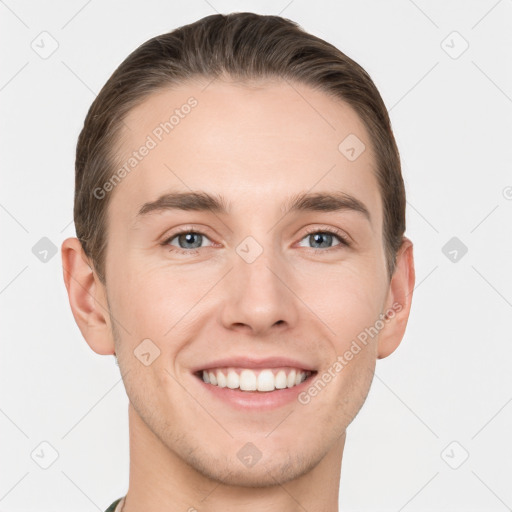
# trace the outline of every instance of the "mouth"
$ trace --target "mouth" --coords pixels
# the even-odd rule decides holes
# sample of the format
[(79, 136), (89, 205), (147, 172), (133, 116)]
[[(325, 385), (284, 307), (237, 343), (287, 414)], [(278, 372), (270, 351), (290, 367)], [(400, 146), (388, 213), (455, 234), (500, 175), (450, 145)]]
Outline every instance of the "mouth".
[(281, 393), (291, 388), (302, 387), (302, 383), (312, 379), (318, 372), (315, 370), (309, 370), (298, 368), (288, 367), (252, 369), (246, 368), (225, 367), (221, 368), (214, 368), (199, 370), (193, 373), (196, 378), (211, 388), (223, 388), (239, 392), (254, 394), (271, 393)]

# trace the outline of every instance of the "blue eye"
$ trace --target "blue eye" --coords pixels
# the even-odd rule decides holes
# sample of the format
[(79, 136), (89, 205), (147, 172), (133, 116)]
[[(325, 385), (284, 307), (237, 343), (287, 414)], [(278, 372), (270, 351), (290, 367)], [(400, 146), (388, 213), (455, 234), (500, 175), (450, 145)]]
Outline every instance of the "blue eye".
[[(178, 240), (179, 247), (177, 250), (180, 252), (194, 253), (197, 249), (201, 248), (203, 239), (208, 239), (204, 234), (189, 230), (187, 231), (183, 231), (175, 234), (164, 242), (164, 245), (168, 245), (175, 246), (171, 243), (174, 239)], [(184, 251), (180, 251), (181, 248)]]
[[(305, 236), (302, 240), (308, 239), (309, 243), (314, 244), (318, 244), (322, 246), (321, 248), (313, 247), (311, 248), (315, 250), (320, 250), (324, 248), (330, 249), (337, 246), (348, 246), (350, 245), (345, 237), (338, 232), (326, 230), (323, 231), (317, 230), (316, 231), (312, 231)], [(332, 246), (333, 239), (338, 239), (339, 243)]]

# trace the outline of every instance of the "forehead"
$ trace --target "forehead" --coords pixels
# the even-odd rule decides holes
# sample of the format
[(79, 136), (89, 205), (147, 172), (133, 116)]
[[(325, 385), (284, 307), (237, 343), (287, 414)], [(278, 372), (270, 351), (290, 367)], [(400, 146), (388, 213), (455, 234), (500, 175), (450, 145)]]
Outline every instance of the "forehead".
[(124, 222), (136, 223), (138, 210), (148, 201), (153, 201), (167, 191), (204, 191), (226, 197), (233, 206), (231, 211), (279, 209), (290, 197), (302, 192), (341, 191), (353, 195), (366, 204), (372, 215), (374, 228), (379, 228), (381, 220), (381, 202), (375, 175), (375, 160), (372, 145), (365, 127), (356, 113), (348, 104), (302, 84), (280, 81), (245, 84), (215, 80), (209, 82), (192, 82), (154, 93), (128, 113), (117, 150), (118, 168), (124, 167), (123, 177), (112, 193), (109, 217), (122, 218)]

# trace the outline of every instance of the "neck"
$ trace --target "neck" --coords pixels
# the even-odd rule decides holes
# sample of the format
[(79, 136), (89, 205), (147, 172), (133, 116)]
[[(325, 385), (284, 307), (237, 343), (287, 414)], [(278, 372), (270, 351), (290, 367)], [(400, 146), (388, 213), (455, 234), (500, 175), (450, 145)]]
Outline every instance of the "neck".
[[(148, 427), (129, 403), (130, 458), (129, 487), (122, 512), (137, 512), (141, 510), (150, 510), (154, 512), (166, 512), (179, 510), (189, 512), (204, 510), (211, 512), (224, 512), (244, 510), (245, 512), (278, 510), (282, 512), (338, 512), (338, 502), (342, 456), (346, 437), (345, 431), (337, 440), (316, 466), (296, 478), (283, 482), (277, 480), (275, 485), (263, 487), (248, 487), (229, 484), (229, 476), (223, 481), (212, 478), (199, 471), (162, 442)], [(198, 456), (197, 452), (192, 455), (192, 462)]]

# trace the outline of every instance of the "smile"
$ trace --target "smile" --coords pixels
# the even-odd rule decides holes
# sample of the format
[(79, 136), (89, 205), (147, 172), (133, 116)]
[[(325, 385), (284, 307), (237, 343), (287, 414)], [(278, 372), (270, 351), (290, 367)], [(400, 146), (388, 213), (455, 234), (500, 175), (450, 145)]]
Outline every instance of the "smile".
[(251, 369), (237, 368), (228, 367), (230, 368), (218, 368), (198, 371), (194, 374), (204, 382), (217, 387), (249, 392), (253, 391), (260, 392), (270, 392), (295, 387), (303, 382), (317, 372), (296, 368), (284, 367), (280, 368), (262, 369), (255, 370)]

